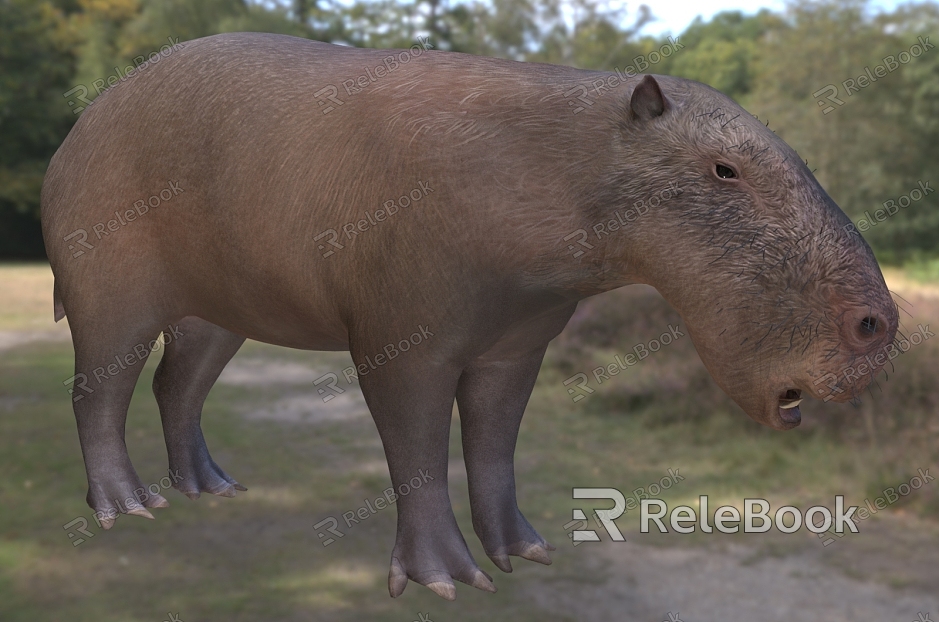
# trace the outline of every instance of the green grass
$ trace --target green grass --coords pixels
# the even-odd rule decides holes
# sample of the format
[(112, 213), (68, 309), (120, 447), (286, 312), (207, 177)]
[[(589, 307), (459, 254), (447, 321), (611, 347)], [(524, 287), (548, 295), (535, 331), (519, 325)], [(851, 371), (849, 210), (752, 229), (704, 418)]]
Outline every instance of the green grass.
[(923, 283), (934, 283), (939, 281), (939, 258), (927, 258), (917, 258), (909, 261), (904, 264), (904, 272), (912, 278)]
[[(311, 386), (215, 386), (206, 404), (202, 424), (214, 460), (249, 489), (232, 500), (205, 495), (194, 503), (171, 489), (169, 509), (155, 510), (156, 522), (123, 515), (108, 533), (97, 528), (85, 503), (86, 481), (68, 394), (62, 382), (73, 374), (70, 342), (31, 343), (0, 352), (0, 618), (3, 622), (100, 621), (161, 622), (172, 612), (185, 621), (326, 620), (412, 621), (422, 612), (437, 622), (576, 620), (536, 598), (539, 589), (577, 593), (578, 586), (601, 584), (609, 579), (589, 543), (573, 548), (564, 529), (574, 507), (602, 507), (571, 499), (572, 487), (616, 487), (627, 495), (678, 470), (685, 480), (658, 495), (670, 504), (696, 505), (698, 495), (709, 494), (712, 505), (726, 502), (738, 505), (744, 497), (766, 497), (773, 506), (831, 504), (836, 493), (857, 504), (881, 486), (902, 482), (885, 473), (878, 458), (893, 446), (887, 436), (877, 454), (816, 424), (781, 433), (763, 428), (732, 407), (719, 407), (703, 417), (674, 416), (688, 405), (680, 395), (661, 394), (626, 409), (620, 391), (633, 380), (625, 373), (588, 399), (572, 404), (557, 363), (561, 351), (553, 345), (523, 422), (516, 460), (520, 507), (537, 530), (558, 547), (549, 568), (516, 559), (514, 574), (503, 574), (485, 557), (472, 529), (465, 476), (451, 475), (451, 496), (458, 521), (477, 563), (494, 577), (500, 593), (486, 596), (458, 583), (458, 604), (450, 605), (414, 583), (395, 601), (387, 596), (387, 571), (395, 533), (395, 509), (385, 509), (350, 529), (332, 545), (323, 548), (313, 526), (318, 520), (357, 508), (389, 486), (377, 430), (369, 418), (310, 425), (247, 419), (242, 412), (297, 393), (315, 394)], [(149, 361), (138, 383), (127, 424), (127, 447), (143, 482), (151, 484), (166, 474), (166, 458), (157, 406), (150, 390), (155, 361)], [(652, 546), (717, 548), (734, 541), (753, 546), (753, 561), (821, 547), (811, 534), (640, 536), (637, 509), (616, 521), (628, 540)], [(939, 497), (935, 482), (916, 499), (868, 522), (880, 534), (876, 547), (903, 538), (909, 551), (936, 540), (935, 508), (925, 502)], [(237, 357), (306, 364), (318, 370), (344, 367), (349, 354), (297, 352), (249, 342)], [(828, 554), (834, 573), (856, 568), (875, 545), (860, 533), (851, 547), (840, 541)], [(902, 587), (925, 579), (872, 563), (860, 575)], [(93, 536), (74, 547), (62, 526), (77, 517), (86, 517)], [(454, 417), (450, 460), (461, 461), (459, 418)], [(896, 472), (909, 476), (908, 465)]]

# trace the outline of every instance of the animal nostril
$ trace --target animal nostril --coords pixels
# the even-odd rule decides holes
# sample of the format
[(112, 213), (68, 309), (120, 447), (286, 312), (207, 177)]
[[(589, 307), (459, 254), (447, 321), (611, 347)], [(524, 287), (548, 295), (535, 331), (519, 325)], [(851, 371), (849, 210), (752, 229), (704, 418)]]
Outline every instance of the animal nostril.
[(879, 325), (878, 318), (869, 316), (862, 319), (860, 325), (860, 332), (863, 337), (869, 337), (876, 334)]

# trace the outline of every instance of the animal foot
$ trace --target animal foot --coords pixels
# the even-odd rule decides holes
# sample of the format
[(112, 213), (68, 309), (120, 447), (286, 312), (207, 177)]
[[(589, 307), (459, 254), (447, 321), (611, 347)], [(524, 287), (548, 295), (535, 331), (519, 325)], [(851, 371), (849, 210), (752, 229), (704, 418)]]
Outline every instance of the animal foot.
[(234, 497), (237, 491), (246, 491), (247, 489), (225, 473), (211, 458), (205, 447), (196, 449), (195, 455), (185, 459), (171, 460), (170, 471), (175, 474), (173, 486), (192, 500), (198, 499), (203, 492), (225, 497)]
[(508, 556), (516, 556), (549, 566), (552, 562), (547, 552), (557, 549), (540, 536), (519, 511), (515, 509), (511, 519), (496, 522), (488, 521), (484, 524), (478, 525), (474, 522), (475, 531), (480, 539), (488, 556), (499, 569), (510, 574), (513, 569)]
[(154, 517), (146, 508), (161, 508), (170, 506), (168, 501), (159, 494), (152, 493), (145, 487), (131, 466), (120, 475), (109, 474), (107, 478), (95, 477), (91, 480), (86, 500), (88, 504), (94, 511), (97, 522), (106, 530), (111, 528), (120, 514), (127, 514), (145, 517), (152, 520)]
[(494, 594), (497, 590), (492, 581), (492, 577), (479, 568), (469, 551), (458, 529), (454, 523), (455, 535), (449, 538), (432, 539), (420, 538), (408, 544), (402, 543), (400, 535), (392, 556), (389, 578), (389, 593), (394, 599), (402, 594), (409, 580), (424, 585), (446, 600), (456, 600), (455, 580)]

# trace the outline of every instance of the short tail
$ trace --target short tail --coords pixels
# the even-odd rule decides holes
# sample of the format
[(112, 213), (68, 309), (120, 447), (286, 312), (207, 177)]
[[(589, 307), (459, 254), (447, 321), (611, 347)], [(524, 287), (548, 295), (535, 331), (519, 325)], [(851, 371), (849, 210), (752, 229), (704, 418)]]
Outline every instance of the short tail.
[(54, 282), (53, 294), (54, 308), (54, 321), (57, 322), (66, 317), (65, 309), (64, 309), (58, 284)]

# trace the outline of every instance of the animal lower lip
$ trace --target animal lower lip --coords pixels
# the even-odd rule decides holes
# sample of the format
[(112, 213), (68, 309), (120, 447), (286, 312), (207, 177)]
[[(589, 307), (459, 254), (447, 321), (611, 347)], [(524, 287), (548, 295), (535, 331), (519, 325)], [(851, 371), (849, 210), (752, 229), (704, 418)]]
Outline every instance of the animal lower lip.
[(797, 407), (785, 408), (780, 407), (778, 410), (780, 419), (786, 423), (791, 424), (799, 424), (801, 421), (801, 410)]
[(778, 411), (780, 419), (789, 424), (797, 424), (801, 422), (801, 412), (799, 406), (802, 400), (800, 391), (796, 389), (789, 389), (779, 399)]

